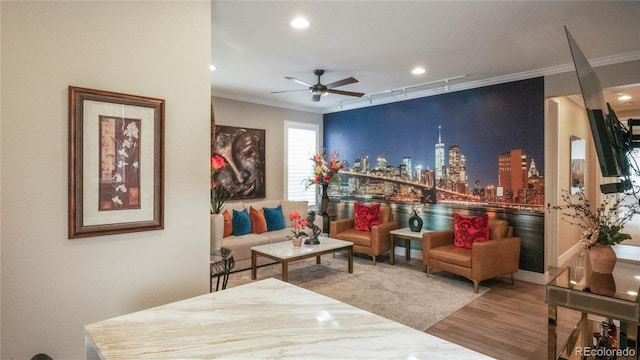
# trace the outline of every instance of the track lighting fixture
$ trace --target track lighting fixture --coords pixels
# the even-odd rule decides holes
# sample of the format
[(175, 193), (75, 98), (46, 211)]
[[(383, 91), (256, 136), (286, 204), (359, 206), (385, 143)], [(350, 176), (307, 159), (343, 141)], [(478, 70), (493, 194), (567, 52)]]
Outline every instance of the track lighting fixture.
[[(386, 98), (399, 97), (408, 98), (410, 93), (414, 96), (426, 96), (438, 94), (444, 92), (452, 91), (449, 84), (450, 81), (464, 78), (468, 75), (460, 75), (458, 76), (452, 77), (404, 87), (393, 89), (388, 89), (373, 93), (366, 94), (368, 104), (373, 104), (373, 98), (379, 99), (384, 103)], [(355, 99), (351, 100), (340, 101), (339, 106), (340, 109), (348, 108), (350, 104), (358, 104), (363, 100)], [(438, 87), (444, 84), (442, 88)]]

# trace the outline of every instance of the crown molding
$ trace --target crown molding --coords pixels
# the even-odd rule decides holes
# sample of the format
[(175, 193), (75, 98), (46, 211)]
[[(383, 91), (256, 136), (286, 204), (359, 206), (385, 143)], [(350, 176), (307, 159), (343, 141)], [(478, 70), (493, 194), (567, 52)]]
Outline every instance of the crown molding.
[[(547, 76), (569, 72), (575, 70), (573, 62), (561, 65), (506, 75), (480, 80), (457, 83), (451, 83), (443, 81), (433, 81), (434, 85), (438, 83), (443, 84), (430, 89), (410, 91), (415, 85), (393, 90), (388, 90), (366, 94), (362, 98), (345, 100), (333, 104), (325, 107), (313, 107), (269, 100), (263, 98), (246, 96), (238, 94), (212, 90), (212, 96), (263, 105), (311, 113), (324, 114), (338, 112), (403, 101), (411, 99), (433, 96), (446, 93), (471, 89), (534, 78), (543, 76)], [(635, 51), (588, 60), (593, 68), (639, 60), (640, 60), (640, 51)]]
[(273, 101), (267, 100), (263, 98), (253, 97), (218, 91), (212, 91), (211, 96), (216, 97), (239, 101), (262, 105), (281, 108), (312, 113), (322, 114), (324, 113), (323, 109), (319, 108), (307, 107), (289, 103)]
[[(410, 99), (432, 96), (448, 92), (460, 91), (533, 78), (543, 76), (547, 76), (574, 71), (574, 63), (568, 63), (561, 65), (501, 76), (480, 80), (448, 85), (450, 91), (446, 91), (443, 86), (437, 88), (412, 92), (397, 93), (389, 92), (382, 92), (370, 97), (366, 94), (362, 98), (353, 100), (342, 101), (335, 105), (324, 109), (324, 113), (331, 113), (384, 104), (402, 101)], [(633, 61), (640, 60), (640, 51), (631, 52), (598, 58), (589, 61), (593, 67), (598, 67)]]

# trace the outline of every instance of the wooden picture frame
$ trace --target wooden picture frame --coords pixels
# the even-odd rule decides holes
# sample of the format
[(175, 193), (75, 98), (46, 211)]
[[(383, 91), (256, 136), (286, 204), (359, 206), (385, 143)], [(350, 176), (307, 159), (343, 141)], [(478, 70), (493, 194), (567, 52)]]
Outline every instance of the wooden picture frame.
[(68, 212), (69, 238), (78, 238), (163, 229), (164, 175), (164, 124), (165, 100), (98, 90), (69, 86), (69, 195)]

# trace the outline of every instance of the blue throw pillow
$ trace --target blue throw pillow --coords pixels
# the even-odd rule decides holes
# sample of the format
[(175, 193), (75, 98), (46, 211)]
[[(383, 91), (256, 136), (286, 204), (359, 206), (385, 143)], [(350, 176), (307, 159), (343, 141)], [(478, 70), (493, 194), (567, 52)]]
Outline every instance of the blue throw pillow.
[(267, 230), (269, 231), (280, 230), (285, 228), (284, 217), (283, 218), (282, 208), (280, 204), (277, 208), (263, 208), (266, 221), (267, 225)]
[(246, 208), (241, 211), (233, 210), (233, 215), (232, 219), (233, 227), (233, 235), (237, 236), (241, 235), (250, 234), (252, 230), (250, 216)]

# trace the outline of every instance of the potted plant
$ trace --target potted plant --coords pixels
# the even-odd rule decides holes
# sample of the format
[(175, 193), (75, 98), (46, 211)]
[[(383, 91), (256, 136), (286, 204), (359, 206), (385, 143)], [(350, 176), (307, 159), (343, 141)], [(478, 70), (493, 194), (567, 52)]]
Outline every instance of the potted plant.
[(216, 155), (211, 157), (211, 180), (211, 214), (220, 214), (225, 202), (229, 200), (232, 196), (232, 193), (224, 187), (216, 183), (214, 179), (214, 175), (220, 170), (227, 166), (225, 159), (221, 155)]
[(294, 247), (299, 247), (302, 243), (302, 237), (308, 236), (306, 232), (302, 230), (308, 225), (308, 221), (302, 218), (300, 214), (296, 211), (291, 211), (289, 214), (289, 220), (294, 222), (294, 229), (290, 231), (292, 231), (294, 235), (292, 239)]
[(214, 180), (214, 175), (221, 169), (227, 166), (225, 159), (219, 155), (211, 156), (210, 170), (210, 191), (211, 193), (210, 202), (211, 222), (210, 227), (212, 243), (211, 248), (212, 252), (220, 251), (222, 242), (224, 227), (224, 218), (221, 212), (225, 202), (231, 198), (232, 194), (224, 186), (217, 184)]
[(627, 194), (621, 194), (617, 196), (610, 194), (605, 194), (601, 203), (592, 210), (591, 202), (587, 198), (583, 188), (576, 194), (570, 194), (567, 190), (563, 190), (561, 197), (564, 204), (549, 208), (560, 211), (563, 221), (579, 227), (583, 230), (580, 239), (581, 243), (589, 250), (589, 256), (593, 271), (604, 274), (611, 274), (616, 261), (616, 256), (611, 246), (631, 238), (629, 234), (621, 232), (627, 222), (640, 212), (640, 204), (637, 200), (633, 201), (626, 201)]

